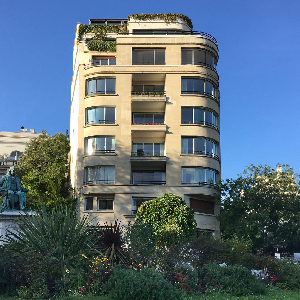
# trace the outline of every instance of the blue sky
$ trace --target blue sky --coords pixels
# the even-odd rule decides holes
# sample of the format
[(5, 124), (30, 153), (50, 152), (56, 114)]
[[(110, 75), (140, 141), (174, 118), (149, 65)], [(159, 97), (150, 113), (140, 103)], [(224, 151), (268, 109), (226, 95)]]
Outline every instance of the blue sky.
[(291, 165), (296, 173), (300, 173), (300, 161), (298, 157), (300, 146), (299, 136), (300, 120), (299, 114), (300, 52), (300, 1), (294, 0), (205, 0), (176, 1), (170, 2), (153, 0), (149, 1), (106, 1), (82, 0), (78, 1), (56, 0), (14, 0), (0, 0), (1, 9), (0, 16), (0, 102), (1, 108), (0, 131), (18, 131), (22, 125), (28, 129), (33, 128), (40, 133), (45, 128), (50, 135), (69, 129), (70, 86), (72, 75), (72, 52), (77, 21), (87, 25), (90, 18), (125, 18), (132, 13), (162, 13), (169, 12), (185, 14), (192, 19), (194, 30), (206, 32), (214, 36), (218, 42), (220, 58), (217, 68), (220, 79), (221, 105), (221, 144), (222, 178), (234, 178), (249, 165), (267, 164), (275, 167), (277, 163), (286, 163)]

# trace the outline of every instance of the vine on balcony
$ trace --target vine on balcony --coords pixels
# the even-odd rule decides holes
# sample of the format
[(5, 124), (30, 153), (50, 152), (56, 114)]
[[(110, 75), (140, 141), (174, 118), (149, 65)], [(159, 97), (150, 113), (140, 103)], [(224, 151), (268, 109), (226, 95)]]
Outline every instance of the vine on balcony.
[(116, 52), (116, 41), (95, 40), (90, 40), (87, 44), (87, 46), (90, 51), (108, 52)]
[(163, 14), (132, 14), (128, 16), (128, 20), (131, 18), (138, 20), (154, 20), (156, 19), (163, 20), (166, 22), (174, 22), (178, 18), (182, 19), (192, 30), (193, 26), (191, 19), (186, 16), (181, 14), (169, 13), (165, 13)]

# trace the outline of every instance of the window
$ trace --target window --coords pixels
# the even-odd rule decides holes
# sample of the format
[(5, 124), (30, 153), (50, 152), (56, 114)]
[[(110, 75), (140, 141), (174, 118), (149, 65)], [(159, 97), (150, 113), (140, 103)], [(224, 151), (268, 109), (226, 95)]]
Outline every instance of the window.
[(85, 178), (84, 183), (85, 185), (94, 184), (114, 184), (115, 182), (115, 167), (113, 166), (96, 166), (94, 167), (86, 167), (85, 170)]
[(148, 197), (149, 198), (145, 197), (133, 197), (132, 200), (132, 215), (135, 215), (136, 214), (138, 209), (142, 204), (143, 202), (151, 200), (155, 198), (156, 197), (152, 198)]
[(214, 98), (216, 97), (216, 93), (213, 84), (208, 81), (198, 78), (190, 78), (182, 77), (181, 82), (181, 93), (184, 94), (202, 94), (210, 96)]
[(132, 150), (132, 156), (164, 156), (164, 144), (162, 143), (133, 143)]
[(90, 155), (104, 153), (115, 153), (115, 137), (101, 136), (97, 137), (91, 137), (85, 138), (85, 155)]
[(148, 184), (159, 185), (164, 184), (166, 183), (165, 178), (165, 172), (163, 171), (133, 171), (132, 174), (132, 183), (135, 184)]
[(196, 212), (207, 214), (214, 214), (214, 209), (215, 203), (211, 201), (208, 201), (196, 199), (190, 198), (190, 208), (191, 208)]
[(215, 70), (215, 64), (213, 56), (211, 55), (207, 52), (201, 49), (197, 48), (182, 48), (181, 53), (181, 64), (184, 65), (188, 64), (197, 65), (205, 65), (211, 67)]
[(212, 185), (216, 183), (216, 173), (210, 169), (206, 169), (198, 167), (183, 167), (182, 170), (182, 184), (195, 184), (199, 185), (203, 184)]
[(105, 57), (105, 56), (103, 57), (99, 56), (101, 57), (93, 57), (92, 59), (92, 63), (94, 66), (103, 65), (116, 65), (116, 58), (114, 57)]
[(164, 93), (164, 85), (133, 85), (132, 88), (132, 93), (135, 94), (142, 94), (140, 93), (147, 94), (157, 93), (159, 94)]
[(132, 64), (135, 65), (164, 65), (165, 63), (165, 49), (144, 49), (138, 48), (132, 50)]
[(11, 152), (10, 156), (10, 160), (18, 160), (19, 156), (20, 158), (21, 152), (17, 151), (12, 151), (14, 152)]
[(85, 210), (93, 210), (93, 197), (88, 197), (86, 198), (85, 199)]
[(115, 107), (93, 107), (91, 108), (87, 108), (86, 111), (86, 124), (115, 124), (115, 119), (116, 121), (115, 114)]
[(133, 113), (133, 124), (146, 124), (150, 125), (151, 124), (164, 124), (164, 113)]
[(211, 126), (216, 128), (217, 126), (217, 119), (215, 115), (211, 112), (201, 108), (195, 107), (182, 107), (181, 110), (181, 124), (199, 124)]
[(86, 95), (99, 94), (115, 94), (115, 83), (116, 79), (114, 78), (92, 78), (94, 79), (90, 79), (86, 80)]
[(182, 137), (182, 154), (201, 154), (205, 155), (216, 156), (216, 145), (211, 141), (203, 138), (197, 137)]
[(98, 206), (97, 209), (100, 210), (113, 210), (113, 200), (115, 199), (111, 198), (97, 198), (97, 202)]

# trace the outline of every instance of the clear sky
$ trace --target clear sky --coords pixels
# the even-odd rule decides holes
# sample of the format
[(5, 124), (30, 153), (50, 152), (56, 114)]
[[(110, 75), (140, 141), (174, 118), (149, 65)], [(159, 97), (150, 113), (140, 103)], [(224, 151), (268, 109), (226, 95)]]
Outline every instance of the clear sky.
[(125, 18), (132, 13), (181, 13), (191, 18), (195, 30), (206, 32), (214, 36), (218, 42), (220, 59), (217, 68), (220, 79), (221, 105), (221, 144), (222, 178), (234, 178), (249, 165), (267, 164), (275, 167), (277, 163), (286, 163), (291, 165), (296, 173), (300, 173), (300, 160), (298, 156), (300, 148), (299, 132), (300, 126), (299, 108), (300, 66), (300, 0), (192, 0), (188, 1), (134, 0), (121, 1), (67, 0), (0, 0), (0, 131), (18, 131), (22, 125), (28, 129), (34, 128), (39, 133), (45, 128), (50, 135), (69, 129), (70, 87), (72, 75), (72, 53), (77, 21), (86, 25), (91, 18)]

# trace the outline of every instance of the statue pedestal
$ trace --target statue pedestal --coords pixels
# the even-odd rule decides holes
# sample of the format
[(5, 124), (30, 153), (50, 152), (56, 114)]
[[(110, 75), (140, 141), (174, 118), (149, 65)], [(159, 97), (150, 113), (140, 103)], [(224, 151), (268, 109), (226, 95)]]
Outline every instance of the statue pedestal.
[[(1, 240), (0, 241), (0, 245), (2, 245), (4, 244), (3, 240), (8, 234), (7, 230), (11, 230), (9, 231), (14, 232), (18, 229), (18, 222), (21, 216), (25, 214), (23, 211), (19, 210), (7, 210), (0, 213), (0, 236)], [(33, 214), (35, 213), (30, 211), (26, 213), (28, 213), (31, 215), (35, 215)]]

